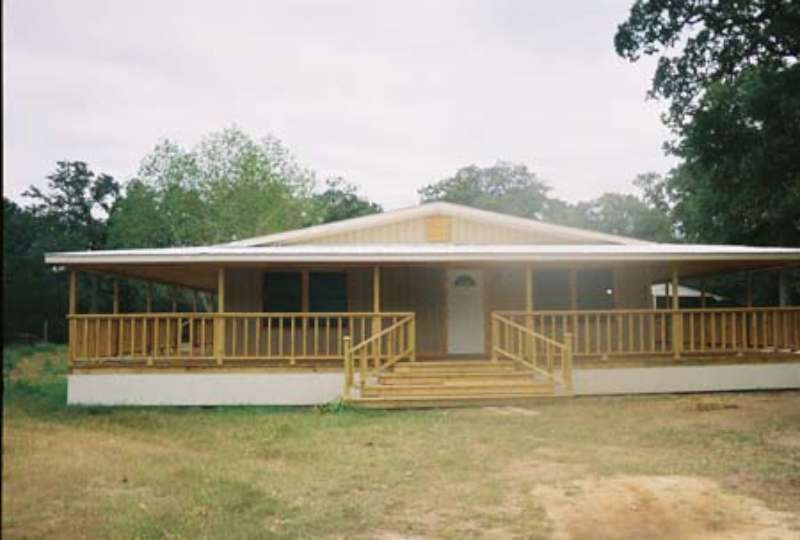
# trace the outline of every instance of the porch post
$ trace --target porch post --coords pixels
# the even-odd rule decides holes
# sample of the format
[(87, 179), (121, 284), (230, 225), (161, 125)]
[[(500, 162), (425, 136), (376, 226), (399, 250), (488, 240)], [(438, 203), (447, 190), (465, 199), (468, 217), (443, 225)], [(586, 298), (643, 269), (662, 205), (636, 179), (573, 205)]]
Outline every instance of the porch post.
[(678, 279), (678, 264), (672, 264), (672, 277), (671, 281), (672, 297), (673, 347), (674, 358), (679, 358), (681, 354), (683, 343), (683, 318), (680, 312), (679, 288)]
[[(69, 283), (69, 302), (68, 313), (70, 316), (77, 314), (78, 300), (78, 272), (74, 270), (70, 272)], [(69, 358), (71, 364), (76, 356), (76, 343), (77, 323), (71, 316), (68, 322), (69, 334)]]
[(578, 305), (577, 284), (577, 271), (575, 268), (571, 268), (569, 272), (569, 278), (570, 300), (570, 310), (576, 310)]
[(700, 286), (701, 300), (701, 305), (702, 309), (707, 307), (707, 302), (705, 286), (705, 280), (701, 280)]
[[(372, 336), (374, 336), (380, 332), (381, 328), (381, 320), (378, 314), (380, 311), (380, 297), (381, 279), (380, 268), (377, 266), (373, 266), (373, 311), (375, 315), (372, 322)], [(373, 342), (372, 349), (373, 347), (374, 364), (376, 368), (380, 365), (380, 354), (381, 350), (380, 343), (380, 339), (376, 342)]]
[(225, 313), (225, 269), (221, 267), (218, 271), (217, 298), (218, 296), (217, 307), (217, 312), (218, 316), (214, 318), (214, 356), (218, 365), (222, 365), (225, 348), (225, 319), (219, 315)]
[(753, 307), (752, 296), (752, 274), (749, 270), (746, 274), (746, 299), (747, 307)]
[[(526, 310), (527, 314), (526, 319), (526, 326), (528, 330), (533, 331), (533, 317), (531, 313), (534, 307), (534, 297), (533, 274), (533, 270), (530, 264), (528, 264), (525, 269), (526, 287)], [(529, 339), (526, 339), (525, 345), (525, 352), (526, 356), (532, 354), (533, 346)], [(494, 333), (492, 337), (494, 341)]]
[(115, 314), (119, 313), (120, 302), (119, 297), (119, 281), (115, 279), (113, 282), (113, 291), (112, 312)]
[(146, 290), (146, 312), (149, 313), (152, 311), (152, 284), (148, 282)]
[(787, 273), (787, 268), (781, 268), (778, 273), (778, 303), (780, 307), (784, 307), (789, 305), (789, 293)]
[(526, 265), (526, 312), (532, 312), (534, 308), (534, 297), (533, 274), (533, 270), (531, 265)]

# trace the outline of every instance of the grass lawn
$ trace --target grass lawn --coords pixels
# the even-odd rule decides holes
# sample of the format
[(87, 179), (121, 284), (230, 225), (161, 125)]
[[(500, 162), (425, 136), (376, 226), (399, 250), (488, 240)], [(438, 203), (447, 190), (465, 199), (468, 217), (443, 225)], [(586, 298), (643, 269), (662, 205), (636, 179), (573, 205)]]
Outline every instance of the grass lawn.
[(4, 351), (2, 537), (227, 538), (716, 538), (800, 538), (800, 392), (644, 397), (550, 399), (530, 408), (496, 408), (397, 412), (270, 408), (118, 408), (66, 407), (65, 348), (38, 346)]

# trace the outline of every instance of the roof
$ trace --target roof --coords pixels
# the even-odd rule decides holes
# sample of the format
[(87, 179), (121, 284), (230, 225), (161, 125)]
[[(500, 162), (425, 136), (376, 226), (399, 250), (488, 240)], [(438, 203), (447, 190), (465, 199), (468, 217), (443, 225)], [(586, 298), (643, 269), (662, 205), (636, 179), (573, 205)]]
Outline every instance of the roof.
[(681, 244), (646, 243), (625, 245), (613, 244), (538, 245), (530, 244), (491, 244), (469, 245), (441, 244), (373, 244), (351, 245), (307, 245), (240, 247), (230, 245), (176, 248), (48, 253), (45, 259), (47, 263), (66, 265), (93, 264), (229, 263), (311, 263), (380, 262), (411, 263), (415, 262), (526, 261), (660, 261), (771, 261), (800, 264), (800, 249), (790, 248)]
[(237, 247), (248, 247), (274, 245), (307, 241), (331, 235), (386, 225), (400, 221), (436, 215), (456, 217), (537, 233), (561, 235), (579, 240), (617, 244), (646, 244), (650, 242), (637, 239), (538, 221), (446, 202), (433, 202), (407, 208), (288, 231), (231, 242), (222, 245)]

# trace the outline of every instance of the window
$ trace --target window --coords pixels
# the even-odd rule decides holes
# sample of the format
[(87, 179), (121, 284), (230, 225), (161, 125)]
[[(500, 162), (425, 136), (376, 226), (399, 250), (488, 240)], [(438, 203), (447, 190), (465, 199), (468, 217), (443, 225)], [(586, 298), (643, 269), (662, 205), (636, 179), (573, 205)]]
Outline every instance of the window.
[(346, 273), (337, 272), (309, 272), (308, 277), (308, 306), (304, 306), (303, 276), (302, 272), (269, 272), (264, 275), (263, 304), (265, 312), (291, 313), (307, 311), (314, 312), (344, 312), (348, 310)]
[(611, 309), (614, 307), (613, 286), (613, 271), (609, 269), (580, 269), (577, 274), (578, 290), (578, 309), (600, 310)]
[(348, 309), (346, 278), (346, 273), (334, 272), (311, 272), (309, 276), (309, 310), (312, 312), (346, 312)]
[(265, 274), (264, 280), (263, 297), (264, 312), (276, 312), (280, 313), (293, 312), (302, 312), (302, 277), (300, 272), (270, 272)]

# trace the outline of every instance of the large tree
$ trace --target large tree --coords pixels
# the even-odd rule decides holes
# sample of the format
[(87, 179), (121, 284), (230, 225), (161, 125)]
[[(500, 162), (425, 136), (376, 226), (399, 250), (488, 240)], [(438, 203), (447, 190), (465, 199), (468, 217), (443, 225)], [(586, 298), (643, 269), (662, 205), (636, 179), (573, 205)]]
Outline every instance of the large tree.
[(628, 19), (619, 28), (615, 38), (617, 53), (634, 62), (644, 55), (660, 55), (650, 95), (668, 101), (669, 112), (664, 119), (675, 135), (667, 150), (682, 159), (680, 164), (662, 183), (654, 182), (652, 186), (670, 209), (679, 231), (686, 240), (733, 243), (800, 245), (800, 114), (800, 3), (775, 0), (757, 0), (738, 2), (687, 0), (640, 0), (635, 3)]
[(339, 177), (326, 179), (325, 189), (319, 193), (315, 193), (312, 197), (313, 211), (309, 221), (309, 225), (332, 222), (382, 212), (381, 206), (359, 194), (356, 186)]
[(138, 174), (128, 185), (127, 195), (111, 223), (111, 244), (118, 247), (178, 246), (220, 243), (300, 226), (311, 220), (311, 197), (315, 183), (313, 173), (300, 167), (278, 140), (268, 137), (258, 141), (237, 129), (233, 128), (206, 136), (195, 148), (186, 149), (170, 141), (161, 142), (143, 161)]
[(472, 165), (459, 169), (454, 175), (423, 187), (419, 192), (423, 202), (444, 201), (536, 219), (543, 219), (547, 217), (551, 202), (548, 195), (551, 188), (524, 165), (500, 161), (494, 165), (484, 168)]

